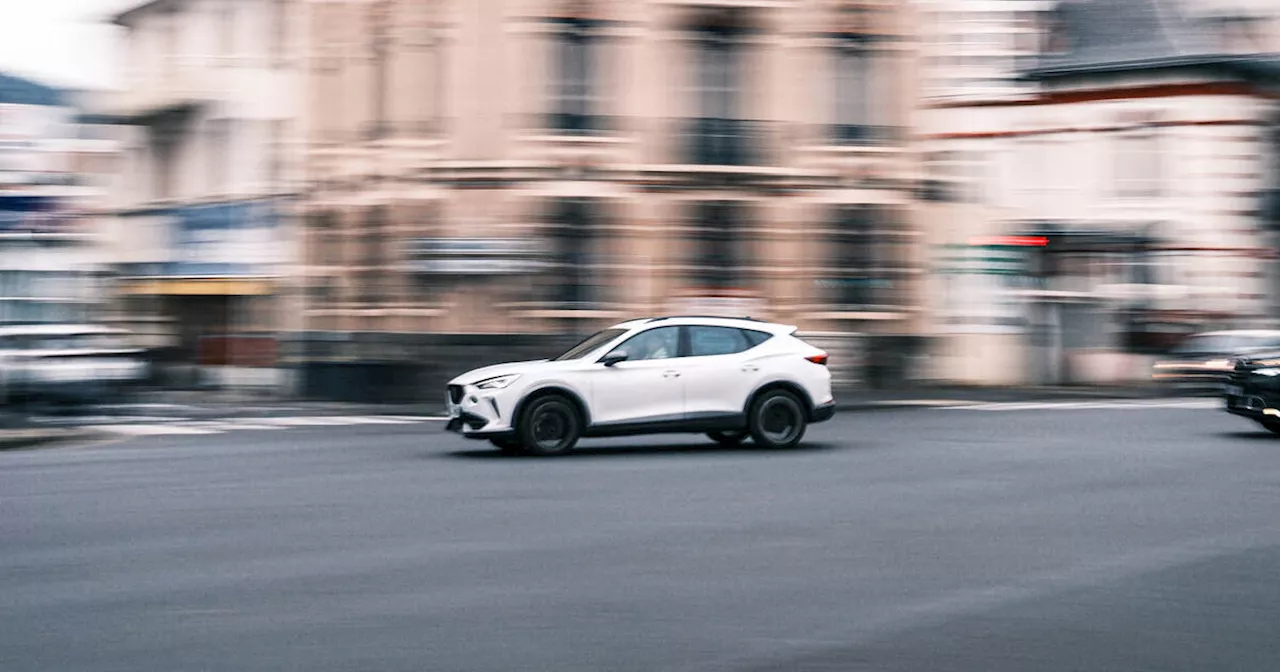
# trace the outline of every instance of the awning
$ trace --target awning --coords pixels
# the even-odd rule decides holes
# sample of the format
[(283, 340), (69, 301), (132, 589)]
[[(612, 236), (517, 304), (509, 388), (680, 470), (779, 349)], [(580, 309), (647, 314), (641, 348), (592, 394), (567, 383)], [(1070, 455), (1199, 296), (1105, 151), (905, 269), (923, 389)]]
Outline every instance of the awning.
[(261, 296), (274, 294), (270, 281), (255, 279), (220, 279), (156, 279), (127, 281), (122, 289), (125, 294), (134, 295), (208, 296)]

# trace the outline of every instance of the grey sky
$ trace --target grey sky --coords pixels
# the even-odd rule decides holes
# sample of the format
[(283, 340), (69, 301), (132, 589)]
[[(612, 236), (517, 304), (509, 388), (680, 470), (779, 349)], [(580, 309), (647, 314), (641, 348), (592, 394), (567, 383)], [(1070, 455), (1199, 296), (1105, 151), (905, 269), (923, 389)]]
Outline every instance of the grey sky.
[(83, 88), (118, 87), (120, 83), (119, 58), (116, 49), (118, 30), (104, 19), (124, 7), (141, 4), (142, 0), (0, 0), (0, 70), (57, 86)]

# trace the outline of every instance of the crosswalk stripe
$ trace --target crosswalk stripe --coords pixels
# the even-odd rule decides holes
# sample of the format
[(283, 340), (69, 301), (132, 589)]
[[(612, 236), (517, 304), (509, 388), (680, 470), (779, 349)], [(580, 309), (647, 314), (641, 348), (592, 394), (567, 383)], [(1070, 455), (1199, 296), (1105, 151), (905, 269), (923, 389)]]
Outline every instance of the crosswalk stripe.
[(128, 418), (92, 418), (92, 423), (85, 423), (89, 429), (103, 432), (129, 436), (204, 435), (244, 431), (265, 431), (304, 427), (375, 425), (408, 425), (447, 419), (443, 417), (390, 415), (392, 416), (310, 416), (230, 418), (203, 420), (187, 418), (150, 418), (137, 416)]
[(273, 425), (278, 425), (288, 427), (321, 426), (347, 425), (352, 424), (340, 418), (316, 416), (301, 416), (297, 417), (273, 418), (255, 418), (255, 422)]
[(1034, 410), (1131, 410), (1176, 409), (1210, 410), (1220, 408), (1223, 402), (1213, 399), (1173, 399), (1169, 400), (1121, 400), (1074, 402), (1018, 402), (984, 403), (952, 407), (948, 410), (1000, 412), (1029, 411)]
[(287, 429), (285, 427), (276, 425), (269, 425), (248, 421), (192, 421), (188, 422), (177, 423), (181, 426), (184, 426), (211, 430), (216, 432), (239, 431), (252, 430), (256, 431), (277, 430)]
[(94, 425), (88, 428), (97, 431), (134, 436), (190, 435), (207, 435), (220, 433), (215, 430), (181, 426), (174, 424), (155, 424), (151, 425), (137, 424)]

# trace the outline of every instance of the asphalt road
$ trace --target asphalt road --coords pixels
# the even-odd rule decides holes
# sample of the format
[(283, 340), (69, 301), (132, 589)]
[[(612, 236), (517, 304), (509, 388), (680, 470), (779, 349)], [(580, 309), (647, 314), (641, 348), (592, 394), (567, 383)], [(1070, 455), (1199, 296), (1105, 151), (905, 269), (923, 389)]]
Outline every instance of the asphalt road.
[(1194, 409), (978, 411), (921, 409), (850, 414), (811, 431), (807, 448), (787, 453), (719, 449), (687, 437), (593, 443), (576, 456), (551, 460), (508, 458), (441, 433), (434, 424), (322, 427), (192, 436), (156, 436), (83, 447), (0, 454), (0, 671), (468, 671), (783, 670), (980, 672), (1280, 670), (1280, 441), (1220, 412)]

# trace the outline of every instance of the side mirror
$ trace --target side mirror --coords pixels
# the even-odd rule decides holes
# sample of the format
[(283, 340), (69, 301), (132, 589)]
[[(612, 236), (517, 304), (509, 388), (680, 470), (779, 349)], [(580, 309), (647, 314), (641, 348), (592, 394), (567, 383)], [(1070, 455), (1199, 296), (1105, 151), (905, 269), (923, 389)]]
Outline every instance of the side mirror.
[(599, 361), (607, 367), (611, 367), (621, 362), (625, 361), (629, 358), (629, 354), (624, 350), (615, 350), (610, 352)]

